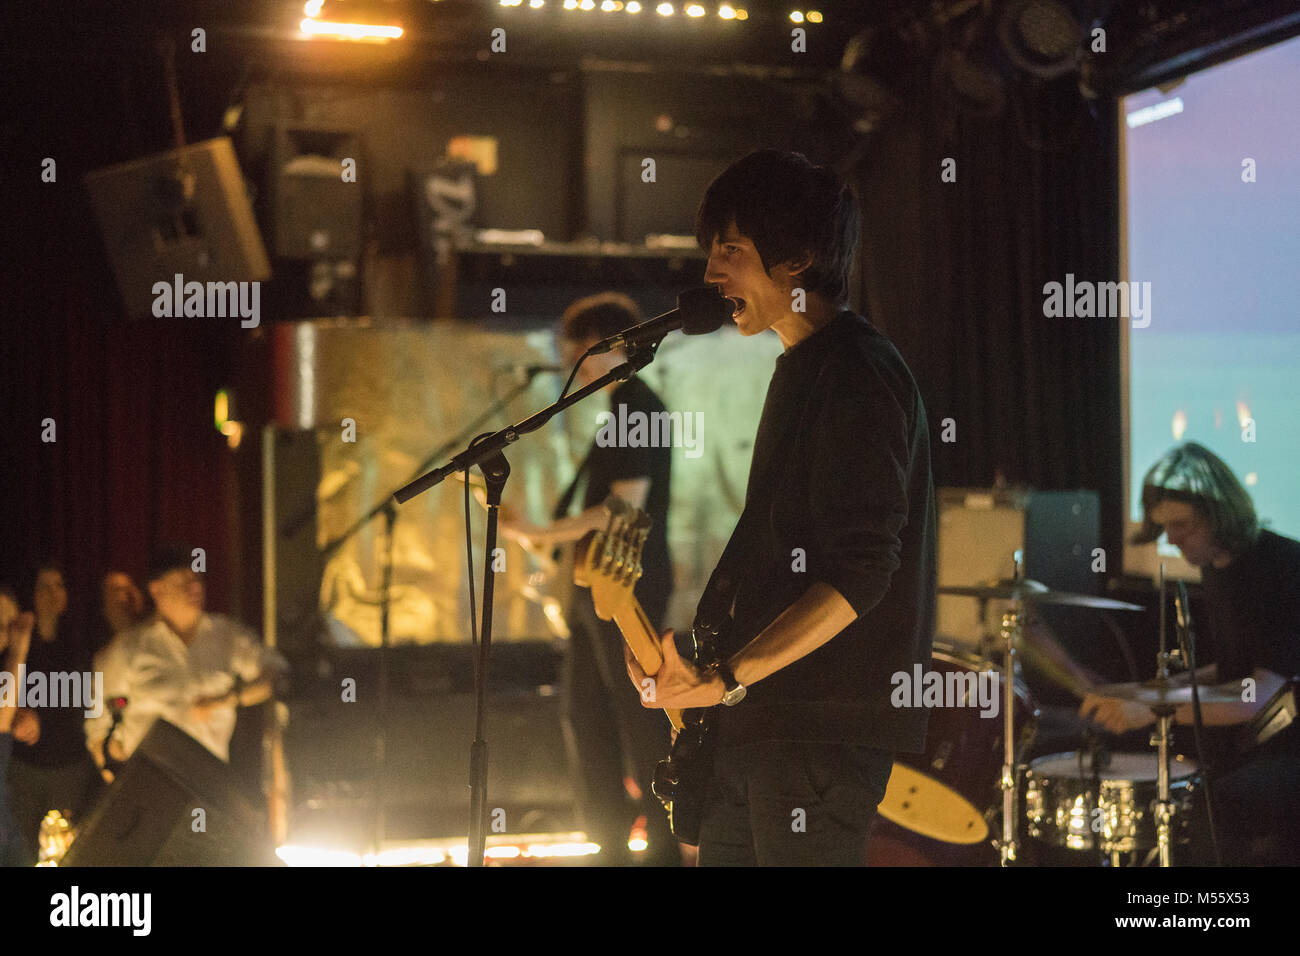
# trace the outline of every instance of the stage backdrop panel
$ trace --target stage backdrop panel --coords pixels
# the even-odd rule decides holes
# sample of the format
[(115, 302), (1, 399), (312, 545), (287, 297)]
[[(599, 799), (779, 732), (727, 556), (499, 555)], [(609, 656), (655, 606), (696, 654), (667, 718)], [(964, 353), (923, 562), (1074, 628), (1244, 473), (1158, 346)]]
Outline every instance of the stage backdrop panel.
[[(276, 327), (276, 402), (279, 427), (314, 434), (317, 547), (335, 539), (371, 507), (415, 476), (417, 467), (440, 446), (449, 445), (475, 416), (523, 380), (514, 367), (556, 361), (550, 329), (509, 327), (501, 323), (349, 320), (284, 323)], [(742, 508), (754, 435), (780, 343), (773, 333), (746, 340), (731, 328), (704, 337), (670, 336), (643, 377), (670, 409), (692, 419), (692, 432), (674, 437), (669, 539), (677, 588), (664, 627), (688, 628), (699, 596)], [(393, 644), (467, 641), (470, 602), (467, 594), (463, 492), (459, 483), (450, 480), (398, 508), (394, 537), (390, 633)], [(524, 437), (506, 452), (512, 468), (505, 499), (537, 522), (546, 519), (599, 429), (598, 413), (609, 410), (609, 396), (601, 394), (560, 415), (541, 431)], [(376, 647), (380, 641), (378, 594), (384, 540), (382, 516), (369, 523), (325, 562), (318, 578), (322, 616), (310, 626), (324, 631), (327, 644)], [(493, 639), (564, 638), (546, 619), (541, 599), (567, 602), (572, 564), (550, 575), (517, 545), (506, 541), (506, 569), (498, 578)], [(542, 373), (500, 413), (476, 431), (489, 431), (521, 420), (557, 398), (564, 377)], [(472, 510), (476, 594), (481, 594), (485, 513), (476, 503)], [(435, 466), (446, 462), (472, 436), (464, 436), (436, 459)], [(281, 628), (304, 627), (302, 613), (291, 622), (281, 614)], [(355, 421), (355, 441), (345, 441), (345, 419)], [(279, 524), (294, 517), (286, 502), (280, 505)], [(281, 643), (315, 636), (282, 634)], [(282, 610), (296, 604), (281, 597)]]

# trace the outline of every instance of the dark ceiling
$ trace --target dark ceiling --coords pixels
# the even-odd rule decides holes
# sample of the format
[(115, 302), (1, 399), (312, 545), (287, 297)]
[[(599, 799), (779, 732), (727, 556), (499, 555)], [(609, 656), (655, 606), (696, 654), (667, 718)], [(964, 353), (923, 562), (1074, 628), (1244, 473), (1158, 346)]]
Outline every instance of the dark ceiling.
[[(742, 64), (801, 72), (820, 70), (837, 65), (848, 40), (866, 25), (884, 23), (901, 11), (943, 6), (906, 0), (730, 0), (749, 14), (745, 22), (722, 20), (717, 15), (718, 0), (700, 0), (708, 13), (699, 19), (683, 16), (683, 0), (675, 0), (676, 16), (660, 17), (651, 9), (659, 0), (644, 0), (641, 14), (600, 11), (564, 10), (561, 0), (547, 0), (544, 8), (502, 7), (497, 0), (372, 0), (407, 30), (402, 40), (383, 46), (302, 41), (296, 28), (304, 9), (300, 0), (44, 0), (8, 0), (7, 16), (22, 21), (0, 36), (0, 48), (7, 58), (81, 59), (151, 50), (160, 31), (186, 43), (193, 27), (205, 29), (209, 54), (266, 57), (307, 70), (351, 68), (367, 63), (402, 63), (417, 69), (425, 65), (495, 60), (500, 67), (573, 67), (585, 60), (645, 62), (698, 69)], [(824, 22), (801, 24), (807, 31), (807, 51), (791, 51), (791, 10), (820, 10)], [(507, 54), (489, 52), (490, 32), (498, 26), (507, 30)]]

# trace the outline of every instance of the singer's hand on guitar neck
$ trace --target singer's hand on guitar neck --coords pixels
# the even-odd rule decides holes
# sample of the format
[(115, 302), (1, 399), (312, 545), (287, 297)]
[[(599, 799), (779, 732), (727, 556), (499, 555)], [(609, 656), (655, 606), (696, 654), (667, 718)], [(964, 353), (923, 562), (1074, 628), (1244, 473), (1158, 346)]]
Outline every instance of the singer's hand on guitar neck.
[[(663, 664), (657, 674), (647, 676), (628, 647), (624, 644), (625, 659), (629, 676), (640, 697), (644, 707), (654, 709), (682, 709), (708, 707), (720, 703), (726, 689), (723, 680), (715, 674), (702, 671), (678, 655), (674, 647), (673, 631), (669, 630), (661, 636)], [(653, 684), (644, 684), (645, 680), (652, 680)]]

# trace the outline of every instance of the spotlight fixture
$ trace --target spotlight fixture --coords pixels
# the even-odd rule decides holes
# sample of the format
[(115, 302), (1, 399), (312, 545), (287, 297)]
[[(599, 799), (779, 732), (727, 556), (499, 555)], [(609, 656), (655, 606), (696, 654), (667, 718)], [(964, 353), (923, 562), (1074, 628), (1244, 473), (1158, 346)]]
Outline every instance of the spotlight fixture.
[(405, 30), (398, 24), (392, 23), (386, 5), (371, 1), (344, 3), (339, 0), (308, 0), (304, 6), (304, 16), (298, 26), (303, 37), (360, 42), (385, 43), (403, 36)]
[(661, 16), (672, 16), (675, 11), (673, 6), (671, 3), (663, 2), (656, 7), (656, 12)]
[(1041, 79), (1053, 79), (1077, 69), (1081, 56), (1083, 29), (1066, 5), (1056, 0), (1013, 0), (1004, 10), (998, 24), (997, 35), (1008, 57), (1017, 67)]

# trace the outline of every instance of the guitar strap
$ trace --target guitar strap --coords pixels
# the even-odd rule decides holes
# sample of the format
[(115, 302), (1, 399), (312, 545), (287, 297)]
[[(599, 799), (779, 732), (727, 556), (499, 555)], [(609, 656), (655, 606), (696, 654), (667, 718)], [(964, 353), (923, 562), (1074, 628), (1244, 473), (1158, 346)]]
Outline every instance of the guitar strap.
[(765, 504), (748, 501), (699, 601), (692, 628), (692, 636), (695, 642), (695, 663), (700, 666), (710, 666), (720, 660), (716, 644), (716, 636), (729, 620), (742, 576), (745, 559), (753, 553), (751, 545), (759, 525), (757, 517), (767, 511)]
[(699, 601), (692, 629), (695, 646), (697, 666), (711, 666), (719, 660), (715, 637), (729, 620), (747, 559), (754, 554), (752, 543), (756, 540), (764, 518), (770, 511), (770, 475), (778, 457), (777, 452), (801, 420), (808, 416), (813, 390), (806, 392), (802, 403), (779, 408), (771, 407), (771, 385), (762, 416), (765, 421), (772, 415), (772, 427), (757, 437), (747, 487), (745, 507)]

